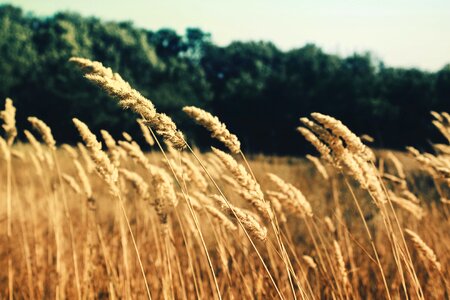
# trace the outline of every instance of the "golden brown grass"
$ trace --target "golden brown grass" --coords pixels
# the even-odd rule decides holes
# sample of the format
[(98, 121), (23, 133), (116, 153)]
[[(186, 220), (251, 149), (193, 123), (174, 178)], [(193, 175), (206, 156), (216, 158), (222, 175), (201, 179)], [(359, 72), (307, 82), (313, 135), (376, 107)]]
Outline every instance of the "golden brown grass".
[[(16, 133), (13, 104), (9, 99), (2, 115), (5, 138), (0, 139), (2, 165), (0, 172), (0, 220), (2, 224), (0, 255), (0, 298), (51, 299), (273, 299), (446, 299), (450, 294), (447, 278), (450, 264), (449, 238), (450, 158), (448, 144), (435, 145), (436, 153), (421, 153), (411, 147), (410, 154), (371, 150), (341, 122), (329, 116), (315, 113), (301, 121), (306, 125), (298, 130), (317, 148), (321, 157), (296, 158), (260, 156), (246, 158), (236, 143), (237, 139), (218, 119), (206, 112), (190, 107), (185, 110), (227, 146), (234, 145), (233, 155), (216, 149), (209, 153), (194, 151), (170, 118), (157, 112), (152, 103), (133, 89), (117, 74), (97, 63), (82, 59), (74, 59), (87, 73), (86, 77), (119, 99), (119, 104), (138, 113), (140, 128), (152, 151), (146, 154), (128, 133), (114, 138), (104, 129), (101, 134), (107, 147), (103, 147), (85, 123), (73, 119), (84, 143), (74, 147), (67, 145), (57, 146), (50, 129), (40, 119), (28, 118), (45, 143), (40, 143), (29, 131), (25, 131), (29, 144), (13, 143)], [(433, 112), (435, 126), (446, 138), (450, 130), (448, 114)], [(174, 147), (165, 152), (158, 135)]]

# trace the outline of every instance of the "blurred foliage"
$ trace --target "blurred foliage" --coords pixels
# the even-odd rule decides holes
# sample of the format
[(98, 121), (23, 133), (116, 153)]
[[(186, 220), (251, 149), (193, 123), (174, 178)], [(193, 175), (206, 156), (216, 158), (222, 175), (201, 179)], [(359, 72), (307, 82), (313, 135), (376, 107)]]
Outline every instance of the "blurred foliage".
[(409, 145), (427, 147), (426, 137), (437, 138), (430, 124), (429, 110), (450, 110), (450, 65), (435, 73), (412, 69), (391, 68), (372, 58), (369, 53), (357, 54), (344, 58), (327, 54), (315, 45), (308, 44), (301, 48), (284, 52), (268, 42), (234, 42), (223, 48), (212, 43), (211, 35), (197, 28), (188, 28), (183, 36), (170, 29), (152, 31), (136, 28), (131, 22), (105, 22), (95, 18), (87, 18), (71, 13), (60, 13), (48, 18), (38, 18), (10, 5), (2, 5), (0, 9), (0, 98), (11, 97), (18, 109), (18, 126), (22, 129), (28, 126), (26, 116), (35, 115), (44, 120), (51, 126), (59, 142), (70, 142), (78, 139), (70, 120), (75, 116), (87, 123), (95, 132), (104, 127), (117, 137), (121, 131), (128, 131), (137, 137), (139, 133), (134, 116), (128, 112), (120, 112), (117, 103), (83, 78), (78, 69), (67, 62), (70, 56), (80, 56), (100, 61), (122, 75), (130, 84), (155, 103), (158, 110), (170, 114), (193, 144), (203, 148), (211, 144), (208, 134), (183, 115), (181, 108), (185, 105), (199, 106), (219, 116), (240, 138), (246, 151), (285, 154), (299, 154), (308, 146), (295, 130), (299, 123), (298, 118), (314, 111), (319, 111), (339, 118), (357, 133), (372, 135), (376, 140), (376, 146), (399, 148)]

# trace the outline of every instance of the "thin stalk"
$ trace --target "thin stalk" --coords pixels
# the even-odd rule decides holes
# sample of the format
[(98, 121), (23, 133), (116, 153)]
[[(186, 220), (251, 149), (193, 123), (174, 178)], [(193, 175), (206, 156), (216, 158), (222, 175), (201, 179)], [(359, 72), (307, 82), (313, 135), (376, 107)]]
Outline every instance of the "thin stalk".
[(114, 277), (113, 271), (112, 273), (113, 268), (111, 264), (108, 252), (102, 235), (100, 226), (96, 223), (95, 225), (96, 227), (96, 231), (100, 244), (105, 262), (105, 266), (108, 277), (110, 282), (109, 287), (110, 293), (109, 297), (114, 298), (115, 290), (114, 288), (115, 282), (113, 282), (118, 280)]
[(216, 189), (217, 189), (221, 196), (225, 201), (228, 207), (232, 212), (243, 230), (246, 236), (249, 240), (257, 255), (261, 261), (265, 270), (267, 273), (273, 285), (277, 292), (279, 297), (282, 299), (284, 299), (269, 270), (267, 266), (253, 241), (237, 216), (235, 212), (233, 207), (230, 204), (228, 200), (225, 196), (204, 165), (195, 153), (187, 143), (186, 144), (186, 145), (207, 175), (212, 182)]
[(201, 241), (203, 249), (207, 258), (211, 273), (213, 277), (218, 298), (221, 300), (222, 298), (219, 286), (218, 285), (217, 280), (210, 256), (204, 240), (202, 232), (201, 232), (198, 220), (193, 210), (192, 206), (185, 193), (179, 180), (176, 175), (176, 173), (173, 168), (170, 161), (167, 156), (160, 143), (153, 131), (152, 128), (148, 127), (157, 144), (161, 151), (171, 170), (181, 190), (190, 212), (191, 216), (193, 217), (194, 223), (199, 234)]
[[(21, 201), (17, 201), (18, 207), (19, 205), (18, 211), (20, 219), (20, 224), (23, 247), (25, 261), (26, 265), (27, 273), (27, 282), (29, 291), (29, 295), (30, 299), (35, 299), (35, 293), (33, 285), (33, 275), (31, 258), (32, 256), (29, 243), (26, 232), (27, 232), (26, 225), (26, 219), (24, 213), (26, 211)], [(17, 182), (14, 180), (13, 182), (14, 188), (17, 199), (19, 199), (18, 191), (17, 186)]]
[(61, 188), (63, 201), (64, 212), (69, 228), (70, 239), (72, 251), (72, 258), (74, 266), (75, 279), (78, 299), (81, 300), (82, 297), (81, 292), (81, 287), (78, 266), (77, 257), (74, 238), (74, 234), (73, 223), (69, 212), (65, 190), (63, 183), (60, 166), (59, 167), (59, 162), (56, 155), (56, 151), (52, 148), (52, 155), (56, 166), (58, 179)]
[[(183, 187), (180, 182), (180, 188), (185, 196), (185, 197), (189, 198), (189, 193), (187, 185), (185, 180), (184, 173), (184, 169), (181, 170), (183, 170), (182, 179)], [(218, 244), (219, 242), (215, 233), (214, 227), (208, 215), (206, 215), (210, 225), (213, 230), (213, 234)], [(181, 152), (179, 152), (178, 158), (178, 162), (180, 166), (182, 165)], [(214, 280), (211, 275), (211, 273), (208, 273), (209, 276), (212, 283), (213, 282), (215, 285)], [(198, 220), (197, 214), (195, 212), (195, 210), (192, 210), (193, 213)], [(191, 204), (189, 200), (189, 205)], [(183, 189), (184, 187), (184, 191)]]
[(323, 258), (321, 254), (320, 248), (318, 244), (311, 228), (308, 221), (306, 219), (305, 222), (309, 235), (310, 235), (317, 252), (323, 268), (324, 273), (325, 272), (327, 279), (336, 284), (337, 291), (341, 298), (343, 298), (343, 293), (342, 293), (340, 285), (339, 285), (335, 282), (337, 278), (335, 271), (334, 265), (332, 263), (327, 251), (326, 252), (326, 257), (332, 274), (333, 278), (329, 279), (327, 275), (328, 275), (327, 271), (325, 268), (325, 263)]
[[(276, 215), (272, 208), (270, 204), (270, 209), (272, 210), (272, 214), (273, 218), (269, 219), (276, 238), (279, 247), (283, 255), (282, 259), (285, 266), (289, 281), (292, 293), (295, 300), (297, 299), (294, 286), (289, 268), (290, 266), (293, 270), (287, 251), (280, 237), (280, 229), (278, 223), (276, 219)], [(254, 174), (252, 169), (243, 152), (240, 149), (239, 153), (241, 156), (255, 182), (258, 182)], [(298, 286), (303, 296), (304, 291), (299, 283), (297, 278), (295, 278)], [(265, 199), (262, 200), (267, 203)], [(295, 273), (292, 274), (296, 277)]]
[(186, 248), (186, 252), (188, 257), (188, 261), (189, 267), (191, 270), (193, 276), (194, 288), (196, 292), (196, 296), (199, 300), (201, 298), (200, 295), (197, 280), (193, 264), (191, 255), (188, 248), (188, 243), (186, 235), (183, 228), (183, 224), (179, 215), (178, 210), (175, 210), (175, 214), (177, 218), (180, 225), (180, 229), (184, 243)]
[[(408, 248), (406, 242), (403, 232), (403, 230), (401, 226), (396, 213), (394, 209), (393, 205), (386, 188), (381, 178), (379, 173), (377, 171), (377, 177), (380, 182), (384, 192), (388, 200), (389, 206), (392, 212), (396, 224), (400, 233), (400, 236), (407, 255), (407, 259), (409, 260), (410, 270), (411, 273), (414, 280), (417, 285), (417, 290), (419, 298), (423, 299), (424, 297), (423, 292), (412, 262), (412, 259)], [(372, 165), (375, 169), (375, 167), (372, 161)]]
[(135, 238), (127, 215), (121, 195), (119, 193), (115, 195), (119, 201), (120, 206), (122, 213), (127, 225), (134, 248), (138, 261), (140, 268), (141, 273), (144, 280), (146, 290), (148, 299), (150, 300), (152, 299), (148, 283), (146, 277), (142, 261), (139, 252)]
[(286, 240), (288, 249), (289, 249), (293, 256), (295, 261), (299, 267), (301, 273), (303, 277), (304, 282), (305, 281), (308, 288), (310, 294), (313, 298), (314, 300), (314, 293), (311, 286), (309, 281), (307, 279), (307, 275), (304, 270), (300, 261), (300, 260), (295, 252), (295, 250), (289, 243), (289, 239), (286, 235), (285, 233), (281, 232), (283, 238)]
[(170, 261), (170, 257), (169, 242), (168, 232), (165, 232), (164, 237), (165, 254), (167, 266), (167, 270), (169, 278), (170, 289), (171, 293), (171, 299), (175, 299), (173, 283), (173, 278), (171, 265)]
[(7, 177), (6, 192), (7, 192), (6, 196), (7, 212), (7, 232), (8, 254), (8, 289), (9, 299), (12, 300), (13, 298), (13, 280), (12, 259), (12, 246), (11, 248), (12, 242), (12, 222), (11, 218), (12, 212), (12, 201), (11, 196), (12, 188), (11, 183), (12, 185), (12, 176), (11, 172), (12, 172), (10, 148), (8, 149), (10, 157), (6, 159)]
[(391, 298), (386, 278), (381, 263), (377, 250), (367, 223), (364, 217), (364, 215), (355, 195), (346, 177), (344, 175), (344, 179), (347, 186), (350, 191), (351, 194), (358, 211), (359, 214), (365, 228), (367, 234), (376, 259), (379, 270), (382, 277), (383, 283), (388, 299), (390, 300), (393, 298)]

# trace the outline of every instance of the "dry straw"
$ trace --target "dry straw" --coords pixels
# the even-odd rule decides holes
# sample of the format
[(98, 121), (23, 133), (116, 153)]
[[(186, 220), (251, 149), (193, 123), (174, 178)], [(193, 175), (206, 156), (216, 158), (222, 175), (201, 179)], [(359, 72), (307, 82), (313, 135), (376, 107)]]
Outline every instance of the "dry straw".
[(133, 186), (136, 190), (139, 196), (145, 201), (149, 200), (150, 198), (149, 188), (147, 183), (145, 181), (138, 173), (127, 170), (122, 168), (123, 169), (119, 169), (119, 173), (124, 176), (124, 178), (128, 180)]
[(63, 144), (62, 143), (61, 148), (67, 152), (72, 159), (76, 159), (78, 158), (78, 154), (76, 150), (71, 146), (67, 144)]
[(6, 133), (6, 140), (8, 145), (12, 145), (17, 134), (15, 115), (16, 115), (16, 109), (13, 105), (13, 103), (11, 99), (10, 98), (6, 98), (5, 103), (5, 108), (4, 110), (0, 112), (0, 118), (3, 119), (3, 123), (4, 123), (2, 126)]
[(403, 209), (409, 212), (413, 216), (419, 220), (420, 220), (424, 217), (425, 213), (423, 209), (418, 205), (415, 203), (411, 201), (398, 196), (390, 190), (388, 193), (391, 201)]
[(316, 270), (317, 269), (317, 265), (312, 257), (307, 255), (303, 255), (303, 258), (306, 263), (307, 264), (309, 268)]
[(11, 159), (11, 153), (7, 143), (0, 135), (0, 150), (2, 154), (3, 159), (6, 161), (10, 161)]
[(217, 220), (220, 225), (221, 225), (226, 229), (230, 231), (234, 231), (237, 230), (237, 226), (233, 223), (219, 210), (215, 207), (210, 205), (206, 205), (208, 206), (205, 206), (205, 210), (213, 217)]
[(182, 150), (186, 148), (186, 143), (184, 139), (183, 135), (177, 128), (175, 124), (170, 117), (162, 113), (158, 113), (154, 119), (146, 121), (145, 124), (155, 129), (156, 132), (163, 137), (166, 142), (169, 142), (169, 145), (177, 150)]
[(308, 141), (313, 145), (320, 154), (323, 159), (328, 162), (332, 162), (332, 159), (330, 154), (331, 152), (330, 148), (320, 141), (320, 139), (315, 136), (310, 130), (304, 127), (298, 127), (297, 129), (305, 138)]
[(333, 244), (335, 252), (336, 259), (339, 269), (339, 271), (341, 275), (342, 281), (344, 285), (344, 286), (348, 286), (350, 282), (349, 282), (347, 269), (346, 268), (344, 259), (342, 253), (341, 248), (339, 244), (335, 239), (333, 242)]
[(114, 166), (119, 167), (120, 163), (120, 156), (121, 158), (120, 152), (115, 140), (108, 131), (104, 130), (101, 130), (100, 132), (106, 145), (108, 149), (109, 156)]
[(336, 228), (333, 222), (330, 217), (326, 216), (324, 219), (324, 222), (327, 228), (330, 233), (334, 233), (336, 232)]
[(172, 179), (168, 173), (164, 169), (154, 166), (151, 169), (151, 171), (155, 193), (155, 198), (153, 203), (155, 210), (159, 217), (162, 224), (167, 224), (167, 219), (168, 214), (178, 203), (178, 199), (177, 199), (173, 184)]
[(50, 149), (55, 150), (56, 148), (56, 143), (52, 134), (50, 127), (41, 120), (35, 117), (28, 117), (28, 120), (37, 131), (38, 131), (45, 143)]
[(25, 161), (25, 157), (24, 153), (18, 150), (11, 150), (11, 153), (12, 157), (16, 158), (22, 161)]
[(81, 189), (77, 182), (76, 183), (76, 179), (70, 175), (63, 172), (62, 177), (65, 181), (71, 188), (76, 194), (81, 194)]
[(201, 191), (206, 191), (208, 187), (208, 183), (206, 179), (203, 175), (201, 171), (192, 161), (185, 157), (181, 157), (181, 160), (184, 166), (185, 166), (184, 170), (186, 171), (188, 176), (191, 180), (194, 185)]
[(217, 139), (223, 143), (230, 151), (234, 153), (238, 153), (241, 151), (240, 146), (240, 142), (236, 135), (230, 133), (225, 124), (220, 121), (217, 117), (199, 108), (192, 106), (184, 106), (183, 111), (196, 121), (196, 122), (204, 127), (211, 132), (211, 136)]
[(76, 63), (85, 73), (86, 78), (100, 86), (111, 95), (119, 99), (120, 106), (124, 108), (130, 108), (135, 112), (142, 115), (147, 120), (153, 119), (156, 115), (156, 111), (153, 105), (153, 103), (140, 94), (137, 90), (131, 88), (128, 82), (124, 81), (118, 73), (114, 73), (111, 69), (103, 66), (102, 63), (83, 58), (73, 57), (69, 61)]
[(325, 168), (321, 162), (320, 163), (320, 159), (314, 156), (310, 155), (306, 155), (306, 158), (313, 163), (316, 168), (321, 176), (326, 180), (328, 180), (329, 176)]
[(291, 184), (286, 182), (276, 175), (268, 172), (269, 179), (274, 182), (278, 189), (284, 196), (284, 202), (293, 212), (298, 214), (302, 217), (308, 216), (312, 218), (313, 214), (312, 209), (310, 204), (305, 197), (302, 192)]
[(339, 167), (339, 162), (340, 162), (339, 158), (342, 156), (345, 151), (345, 146), (342, 141), (339, 137), (332, 134), (324, 127), (312, 121), (307, 118), (300, 118), (300, 121), (313, 133), (324, 143), (325, 143), (330, 150), (332, 155), (335, 160), (335, 162)]
[(131, 87), (128, 82), (124, 81), (118, 73), (115, 73), (109, 68), (104, 67), (100, 62), (92, 61), (84, 58), (72, 57), (69, 61), (76, 63), (85, 73), (86, 78), (101, 87), (111, 95), (119, 99), (119, 105), (123, 108), (132, 110), (143, 117), (144, 123), (152, 128), (174, 147), (178, 150), (183, 150), (186, 146), (184, 138), (182, 134), (177, 128), (171, 118), (164, 114), (157, 112), (152, 102), (143, 96), (136, 90)]
[(41, 145), (30, 131), (26, 130), (24, 130), (24, 133), (26, 137), (33, 149), (35, 154), (40, 161), (43, 161), (44, 159), (44, 152)]
[[(203, 210), (203, 206), (198, 199), (194, 197), (191, 195), (190, 194), (187, 198), (187, 199), (192, 206), (192, 208), (196, 211), (200, 212)], [(177, 197), (180, 198), (180, 199), (185, 197), (182, 192), (177, 192)], [(194, 231), (195, 233), (195, 230)]]
[(264, 195), (259, 184), (255, 181), (253, 177), (246, 171), (245, 167), (238, 163), (236, 161), (232, 156), (216, 148), (212, 147), (213, 152), (222, 162), (232, 174), (237, 182), (241, 188), (237, 190), (243, 198), (250, 202), (264, 217), (268, 219), (272, 219), (272, 212), (269, 203), (264, 200)]
[(413, 231), (409, 229), (405, 229), (405, 231), (410, 237), (414, 244), (414, 245), (419, 252), (420, 253), (427, 258), (438, 271), (441, 271), (441, 265), (437, 258), (437, 257), (433, 250), (426, 244), (418, 234)]
[(143, 120), (142, 119), (138, 119), (137, 121), (140, 127), (142, 134), (143, 135), (145, 140), (150, 146), (154, 146), (155, 142), (152, 136), (150, 131), (146, 125), (145, 125)]
[(236, 207), (226, 202), (221, 196), (217, 195), (212, 195), (213, 199), (218, 202), (222, 210), (230, 216), (231, 218), (239, 220), (239, 221), (247, 232), (254, 237), (261, 241), (265, 241), (267, 238), (267, 228), (263, 225), (259, 223), (255, 217), (239, 208)]
[(119, 193), (117, 186), (118, 174), (117, 168), (112, 164), (110, 160), (106, 154), (102, 149), (101, 143), (97, 140), (96, 136), (91, 132), (86, 124), (75, 118), (74, 117), (73, 122), (78, 130), (88, 149), (90, 156), (94, 162), (96, 167), (96, 170), (105, 181), (108, 185), (111, 191), (115, 194)]
[(366, 160), (373, 160), (374, 158), (373, 154), (369, 148), (362, 143), (360, 138), (356, 135), (346, 126), (340, 121), (330, 116), (319, 113), (312, 113), (311, 116), (318, 122), (331, 131), (334, 135), (343, 139), (348, 149), (352, 152), (356, 154), (360, 155)]
[(77, 143), (77, 147), (79, 150), (82, 158), (85, 164), (87, 172), (90, 174), (95, 170), (95, 165), (90, 157), (89, 153), (85, 146), (81, 143)]
[(88, 177), (85, 170), (78, 160), (75, 160), (74, 162), (77, 172), (77, 174), (80, 180), (83, 187), (83, 190), (87, 198), (88, 199), (92, 199), (92, 189), (89, 178)]
[(122, 135), (126, 141), (130, 142), (134, 141), (133, 140), (132, 136), (128, 133), (126, 132), (122, 132)]
[(403, 166), (399, 159), (390, 151), (389, 151), (387, 155), (387, 156), (389, 159), (393, 164), (397, 172), (399, 178), (404, 179), (402, 180), (406, 179), (406, 177)]
[(130, 143), (125, 141), (118, 141), (119, 144), (133, 160), (140, 164), (145, 168), (149, 170), (150, 168), (151, 170), (150, 162), (142, 151), (138, 144), (134, 143)]
[[(123, 141), (119, 141), (119, 145), (124, 149), (132, 159), (139, 163), (150, 173), (154, 192), (155, 192), (152, 203), (160, 219), (161, 224), (167, 224), (167, 217), (172, 208), (177, 206), (178, 202), (178, 199), (175, 192), (173, 182), (171, 176), (162, 168), (152, 165), (140, 148), (138, 144)], [(168, 230), (164, 227), (164, 231)]]
[[(299, 130), (305, 137), (309, 141), (315, 146), (324, 159), (332, 161), (333, 165), (340, 170), (346, 169), (350, 175), (360, 183), (361, 187), (369, 191), (377, 205), (381, 203), (387, 203), (386, 195), (383, 189), (382, 183), (378, 176), (377, 170), (372, 162), (375, 157), (372, 151), (361, 142), (360, 138), (350, 131), (341, 121), (337, 120), (332, 117), (318, 113), (311, 113), (312, 117), (319, 123), (312, 121), (307, 118), (301, 118), (300, 121), (306, 125), (309, 129), (300, 127)], [(328, 159), (329, 155), (333, 159)]]
[(268, 196), (269, 201), (270, 201), (273, 208), (277, 215), (280, 222), (285, 223), (287, 220), (285, 213), (283, 212), (283, 208), (281, 202), (287, 198), (283, 193), (278, 192), (268, 190), (270, 191), (266, 191), (266, 195)]
[(29, 154), (31, 161), (36, 171), (36, 173), (38, 176), (42, 176), (43, 175), (43, 171), (41, 165), (39, 161), (39, 159), (36, 154), (36, 153), (30, 151)]

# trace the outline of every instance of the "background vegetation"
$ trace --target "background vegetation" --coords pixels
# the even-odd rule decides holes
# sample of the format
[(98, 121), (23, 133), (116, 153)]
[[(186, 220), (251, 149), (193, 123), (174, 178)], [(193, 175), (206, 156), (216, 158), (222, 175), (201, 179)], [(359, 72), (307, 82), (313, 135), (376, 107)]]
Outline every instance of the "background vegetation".
[(38, 18), (12, 6), (0, 6), (0, 98), (11, 97), (18, 109), (18, 127), (24, 127), (27, 115), (35, 115), (45, 120), (52, 127), (56, 139), (61, 142), (74, 141), (77, 135), (70, 121), (74, 115), (85, 121), (95, 131), (105, 127), (115, 135), (124, 130), (133, 134), (138, 132), (134, 117), (126, 113), (118, 113), (118, 106), (99, 90), (82, 78), (77, 70), (66, 61), (72, 56), (81, 56), (100, 61), (122, 75), (134, 87), (155, 103), (160, 110), (171, 115), (186, 134), (199, 146), (208, 145), (207, 135), (188, 121), (181, 111), (183, 105), (197, 105), (217, 115), (242, 139), (244, 151), (284, 154), (298, 154), (305, 150), (306, 145), (295, 130), (299, 118), (315, 110), (335, 116), (359, 134), (366, 133), (376, 138), (375, 146), (397, 148), (411, 145), (427, 147), (427, 137), (439, 141), (430, 123), (429, 110), (450, 110), (450, 64), (435, 73), (414, 69), (392, 68), (373, 58), (369, 53), (357, 54), (344, 58), (326, 53), (313, 44), (285, 52), (268, 42), (234, 42), (225, 47), (219, 47), (212, 42), (210, 34), (196, 28), (190, 28), (181, 36), (171, 29), (162, 29), (155, 32), (134, 27), (131, 22), (107, 22), (70, 13), (60, 13), (48, 18)]

